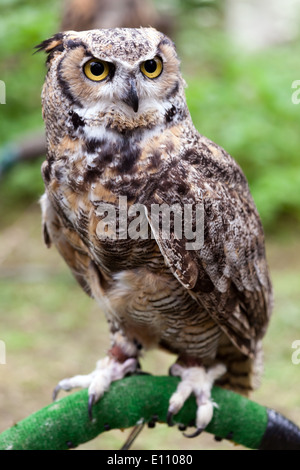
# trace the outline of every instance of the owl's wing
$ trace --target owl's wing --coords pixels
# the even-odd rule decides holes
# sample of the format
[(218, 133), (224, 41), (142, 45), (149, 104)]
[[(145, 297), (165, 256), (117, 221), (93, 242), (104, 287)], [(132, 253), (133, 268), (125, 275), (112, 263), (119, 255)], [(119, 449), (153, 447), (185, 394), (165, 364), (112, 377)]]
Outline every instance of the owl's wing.
[(73, 230), (69, 229), (62, 224), (46, 194), (44, 194), (41, 199), (41, 203), (43, 224), (43, 232), (45, 244), (49, 247), (54, 243), (59, 252), (71, 270), (76, 280), (88, 295), (92, 296), (90, 285), (91, 284), (90, 275), (90, 269), (91, 259), (88, 254), (87, 250), (77, 233)]
[[(179, 281), (188, 289), (190, 294), (201, 304), (240, 350), (250, 356), (254, 354), (257, 341), (264, 334), (270, 314), (272, 299), (271, 287), (265, 255), (263, 229), (245, 178), (241, 170), (233, 159), (221, 148), (211, 143), (209, 147), (202, 141), (198, 151), (187, 151), (178, 158), (155, 180), (150, 178), (142, 200), (146, 208), (147, 216), (152, 231), (166, 263)], [(157, 210), (153, 211), (154, 204), (180, 207), (184, 214), (188, 204), (194, 204), (193, 219), (193, 230), (196, 234), (194, 249), (187, 249), (192, 240), (188, 239), (182, 226), (183, 237), (178, 236), (178, 223), (176, 228), (174, 216), (169, 233), (164, 232), (162, 222), (158, 223)], [(196, 212), (198, 206), (200, 216), (197, 223)]]

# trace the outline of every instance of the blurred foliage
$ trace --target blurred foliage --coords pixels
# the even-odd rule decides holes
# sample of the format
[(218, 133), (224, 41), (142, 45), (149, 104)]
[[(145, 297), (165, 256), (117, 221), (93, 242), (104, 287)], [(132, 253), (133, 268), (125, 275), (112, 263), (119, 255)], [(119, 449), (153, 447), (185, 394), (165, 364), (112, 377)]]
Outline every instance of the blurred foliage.
[[(45, 73), (45, 58), (42, 53), (34, 55), (34, 46), (53, 34), (57, 31), (60, 20), (61, 4), (60, 0), (54, 0), (50, 3), (43, 0), (39, 2), (32, 0), (1, 0), (0, 11), (0, 79), (6, 83), (6, 105), (0, 105), (0, 146), (4, 146), (8, 142), (14, 139), (18, 139), (29, 130), (43, 128), (40, 99), (41, 91)], [(11, 223), (19, 212), (39, 197), (43, 191), (43, 183), (40, 172), (41, 160), (33, 163), (22, 163), (15, 166), (0, 183), (0, 227)]]
[(34, 46), (57, 31), (60, 14), (59, 2), (57, 0), (50, 3), (45, 1), (36, 2), (32, 0), (1, 0), (0, 13), (0, 77), (6, 84), (6, 105), (0, 108), (1, 116), (0, 139), (1, 144), (11, 138), (17, 136), (25, 131), (41, 125), (40, 95), (44, 76), (43, 64), (46, 59), (41, 55), (33, 56)]
[[(223, 16), (221, 1), (180, 0), (156, 2), (162, 8), (172, 10), (176, 16), (177, 32), (174, 38), (182, 61), (183, 73), (188, 84), (187, 93), (188, 104), (195, 124), (199, 131), (222, 146), (239, 162), (247, 177), (265, 227), (274, 233), (300, 223), (300, 209), (299, 106), (293, 105), (291, 99), (292, 94), (291, 83), (299, 77), (297, 60), (300, 50), (300, 42), (275, 47), (259, 53), (248, 55), (236, 49), (229, 41), (222, 28)], [(40, 95), (45, 72), (44, 63), (45, 58), (42, 54), (32, 55), (34, 46), (59, 30), (61, 2), (57, 0), (52, 2), (27, 0), (2, 0), (0, 20), (0, 79), (5, 81), (7, 90), (7, 104), (0, 107), (1, 122), (0, 133), (0, 146), (31, 129), (42, 127)], [(18, 210), (37, 198), (43, 192), (43, 184), (40, 175), (40, 162), (18, 165), (7, 174), (0, 187), (0, 225), (10, 222), (13, 210)]]
[[(188, 79), (187, 100), (194, 122), (199, 131), (226, 149), (239, 163), (247, 176), (251, 190), (266, 228), (275, 231), (283, 229), (283, 223), (289, 226), (293, 223), (300, 224), (300, 172), (299, 143), (300, 107), (292, 103), (291, 98), (292, 94), (291, 85), (297, 76), (298, 70), (296, 59), (300, 52), (300, 44), (295, 44), (247, 56), (233, 53), (225, 38), (214, 37), (209, 48), (198, 45), (198, 53), (201, 58), (202, 67)], [(203, 42), (208, 40), (205, 35)]]

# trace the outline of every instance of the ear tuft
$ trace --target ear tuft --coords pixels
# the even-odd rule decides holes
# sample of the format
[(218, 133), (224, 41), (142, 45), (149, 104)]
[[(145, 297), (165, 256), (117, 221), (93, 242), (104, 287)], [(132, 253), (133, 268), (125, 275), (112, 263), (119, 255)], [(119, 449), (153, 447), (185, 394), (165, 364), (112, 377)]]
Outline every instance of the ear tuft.
[(44, 51), (48, 53), (48, 57), (47, 62), (52, 59), (53, 55), (55, 51), (60, 51), (61, 53), (64, 49), (63, 41), (64, 35), (63, 33), (58, 33), (46, 40), (45, 40), (35, 47), (36, 50), (35, 53), (39, 52)]

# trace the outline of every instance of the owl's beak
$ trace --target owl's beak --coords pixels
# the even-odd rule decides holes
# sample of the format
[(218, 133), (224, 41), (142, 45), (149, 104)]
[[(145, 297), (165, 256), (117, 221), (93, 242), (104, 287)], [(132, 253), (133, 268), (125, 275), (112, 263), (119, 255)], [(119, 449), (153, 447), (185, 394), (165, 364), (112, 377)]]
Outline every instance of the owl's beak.
[(138, 111), (139, 105), (139, 98), (137, 92), (135, 80), (131, 77), (129, 80), (129, 87), (124, 96), (122, 100), (136, 112)]

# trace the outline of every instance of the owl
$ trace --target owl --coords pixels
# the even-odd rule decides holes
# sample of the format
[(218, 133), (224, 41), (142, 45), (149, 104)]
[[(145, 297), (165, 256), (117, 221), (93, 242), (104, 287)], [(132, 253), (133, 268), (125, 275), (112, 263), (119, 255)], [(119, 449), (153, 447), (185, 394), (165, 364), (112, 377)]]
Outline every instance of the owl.
[(174, 44), (168, 37), (152, 28), (127, 29), (117, 28), (79, 32), (71, 31), (59, 33), (41, 43), (36, 49), (46, 51), (48, 70), (42, 94), (43, 116), (46, 128), (47, 158), (41, 168), (46, 191), (41, 200), (44, 239), (47, 246), (54, 244), (85, 292), (99, 303), (106, 316), (111, 338), (111, 345), (106, 357), (98, 361), (95, 370), (90, 373), (61, 380), (54, 391), (70, 390), (76, 387), (88, 387), (89, 411), (114, 381), (139, 370), (139, 357), (148, 349), (160, 348), (177, 356), (170, 373), (181, 378), (178, 387), (170, 398), (167, 419), (169, 425), (191, 393), (195, 395), (197, 404), (196, 429), (189, 437), (198, 435), (212, 419), (214, 405), (210, 391), (215, 382), (245, 395), (256, 386), (262, 362), (261, 340), (266, 331), (272, 307), (272, 290), (266, 260), (262, 225), (242, 170), (229, 154), (194, 128), (186, 102), (184, 91), (185, 86)]

